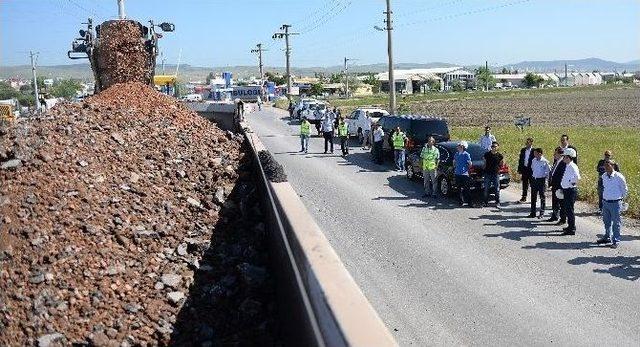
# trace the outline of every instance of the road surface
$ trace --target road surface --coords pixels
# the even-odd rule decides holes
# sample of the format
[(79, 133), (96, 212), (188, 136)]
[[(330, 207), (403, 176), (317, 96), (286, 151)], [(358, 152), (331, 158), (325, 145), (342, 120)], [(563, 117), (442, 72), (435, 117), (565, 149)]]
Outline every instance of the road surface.
[(372, 165), (368, 153), (358, 148), (345, 158), (341, 158), (338, 144), (333, 155), (323, 154), (323, 141), (318, 137), (311, 138), (309, 154), (299, 153), (299, 127), (281, 110), (267, 108), (248, 115), (250, 125), (284, 168), (291, 183), (362, 290), (401, 345), (640, 345), (640, 232), (627, 229), (620, 248), (614, 249), (593, 244), (602, 228), (595, 218), (578, 217), (576, 236), (559, 236), (558, 227), (527, 218), (529, 207), (514, 203), (520, 197), (512, 190), (503, 192), (504, 208), (459, 208), (453, 199), (422, 199), (421, 184), (391, 170), (391, 162), (384, 166)]

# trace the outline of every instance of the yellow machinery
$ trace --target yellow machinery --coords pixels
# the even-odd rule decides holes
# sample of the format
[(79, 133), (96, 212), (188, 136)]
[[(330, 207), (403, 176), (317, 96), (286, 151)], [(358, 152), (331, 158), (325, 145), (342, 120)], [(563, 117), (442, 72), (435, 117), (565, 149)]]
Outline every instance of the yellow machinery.
[(7, 100), (0, 100), (0, 124), (12, 123), (15, 121), (17, 110), (17, 101), (13, 99)]

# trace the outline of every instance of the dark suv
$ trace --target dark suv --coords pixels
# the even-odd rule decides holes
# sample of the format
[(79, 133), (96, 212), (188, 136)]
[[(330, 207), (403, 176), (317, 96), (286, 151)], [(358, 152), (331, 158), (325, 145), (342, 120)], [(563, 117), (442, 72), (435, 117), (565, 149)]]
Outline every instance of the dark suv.
[[(437, 186), (441, 196), (451, 195), (459, 189), (455, 185), (454, 175), (453, 158), (457, 150), (457, 142), (451, 141), (434, 144), (440, 153), (440, 162), (437, 169)], [(475, 190), (479, 190), (483, 189), (484, 179), (484, 159), (483, 157), (486, 152), (481, 146), (475, 143), (469, 143), (467, 150), (471, 157), (473, 166), (470, 171), (471, 183), (471, 189)], [(417, 176), (422, 177), (422, 169), (420, 156), (421, 148), (409, 153), (406, 158), (406, 163), (407, 177), (411, 179)], [(509, 167), (505, 164), (499, 168), (499, 178), (501, 189), (508, 187), (510, 180)]]
[(407, 115), (398, 115), (394, 116), (382, 116), (378, 122), (382, 127), (384, 134), (383, 149), (387, 151), (393, 150), (391, 135), (398, 125), (407, 136), (408, 140), (406, 148), (409, 151), (420, 148), (425, 144), (428, 137), (432, 135), (437, 142), (447, 141), (450, 139), (449, 128), (445, 119), (439, 117)]

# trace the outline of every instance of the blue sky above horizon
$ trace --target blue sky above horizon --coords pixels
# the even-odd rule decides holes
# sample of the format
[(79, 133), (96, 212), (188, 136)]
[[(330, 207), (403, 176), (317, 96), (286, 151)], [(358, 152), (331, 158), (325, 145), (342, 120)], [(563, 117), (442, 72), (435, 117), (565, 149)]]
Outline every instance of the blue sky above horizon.
[[(465, 65), (482, 64), (487, 59), (490, 65), (503, 65), (523, 61), (577, 59), (596, 57), (623, 63), (640, 59), (640, 0), (393, 0), (394, 24), (394, 57), (396, 63), (417, 63), (444, 62)], [(284, 40), (272, 40), (271, 36), (284, 23), (293, 24), (292, 30), (302, 34), (292, 37), (292, 65), (298, 67), (341, 65), (344, 56), (357, 59), (354, 64), (386, 63), (386, 33), (374, 30), (373, 25), (383, 26), (385, 0), (246, 0), (242, 1), (196, 0), (169, 1), (126, 0), (127, 17), (145, 22), (150, 19), (175, 22), (176, 32), (166, 34), (161, 41), (161, 49), (168, 63), (176, 63), (180, 54), (182, 63), (204, 67), (256, 64), (256, 57), (249, 52), (259, 41), (270, 50), (264, 53), (265, 66), (284, 66)], [(76, 63), (65, 56), (81, 24), (90, 15), (97, 23), (117, 16), (116, 0), (0, 0), (0, 65), (24, 65), (29, 63), (28, 50), (40, 51), (39, 65), (55, 65)]]

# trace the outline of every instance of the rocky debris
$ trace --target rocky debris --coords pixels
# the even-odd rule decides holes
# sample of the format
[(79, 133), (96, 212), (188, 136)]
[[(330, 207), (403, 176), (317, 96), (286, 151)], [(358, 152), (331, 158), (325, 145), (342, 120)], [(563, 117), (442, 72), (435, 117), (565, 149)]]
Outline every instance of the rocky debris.
[(284, 182), (288, 180), (285, 172), (281, 164), (277, 162), (270, 152), (266, 150), (261, 150), (258, 154), (260, 162), (263, 168), (263, 170), (267, 179), (275, 183)]
[(0, 169), (5, 170), (14, 169), (18, 168), (21, 164), (21, 160), (17, 159), (12, 159), (1, 163), (0, 165)]
[(49, 347), (54, 345), (55, 343), (60, 342), (61, 345), (65, 337), (63, 334), (57, 333), (53, 333), (51, 334), (47, 334), (42, 336), (37, 339), (37, 343), (38, 347)]
[[(275, 321), (272, 284), (268, 275), (262, 287), (250, 289), (238, 277), (237, 266), (243, 263), (262, 268), (267, 264), (264, 233), (255, 233), (255, 226), (264, 220), (253, 185), (252, 161), (240, 136), (230, 138), (215, 125), (196, 115), (174, 99), (160, 94), (140, 82), (114, 85), (82, 103), (57, 105), (44, 117), (24, 120), (4, 129), (0, 141), (0, 162), (4, 164), (19, 157), (20, 164), (0, 171), (0, 345), (114, 345), (118, 346), (183, 344), (188, 345), (214, 344), (257, 345), (274, 341)], [(238, 316), (240, 304), (250, 297), (261, 304), (245, 304), (246, 315)], [(220, 186), (224, 188), (225, 202), (221, 205), (214, 195)], [(251, 320), (245, 317), (257, 312)], [(200, 205), (188, 202), (189, 197)]]
[(162, 283), (167, 286), (174, 288), (179, 288), (180, 285), (182, 281), (182, 276), (175, 274), (163, 274), (161, 278)]
[(177, 305), (181, 300), (185, 298), (184, 292), (176, 291), (175, 292), (171, 292), (167, 293), (167, 297), (172, 304)]
[(96, 74), (98, 78), (99, 90), (104, 90), (115, 84), (131, 82), (138, 82), (149, 85), (151, 81), (155, 57), (150, 54), (145, 47), (144, 39), (142, 35), (141, 28), (136, 22), (128, 20), (116, 20), (102, 23), (100, 30), (100, 44), (96, 49), (95, 53), (97, 68)]

